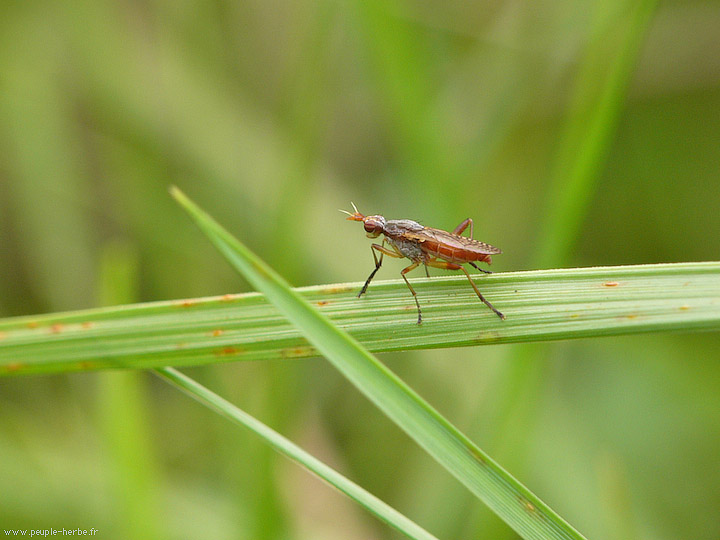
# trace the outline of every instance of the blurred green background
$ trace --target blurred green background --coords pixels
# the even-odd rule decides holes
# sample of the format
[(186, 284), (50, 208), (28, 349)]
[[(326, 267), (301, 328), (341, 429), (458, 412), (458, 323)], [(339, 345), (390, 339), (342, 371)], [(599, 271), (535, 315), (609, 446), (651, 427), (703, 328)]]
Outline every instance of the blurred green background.
[[(505, 250), (493, 263), (496, 271), (566, 266), (717, 260), (720, 242), (720, 3), (709, 1), (502, 1), (498, 2), (350, 1), (15, 1), (0, 6), (0, 313), (3, 317), (92, 307), (103, 304), (192, 297), (250, 290), (168, 196), (167, 186), (177, 184), (296, 286), (364, 280), (372, 268), (371, 248), (361, 229), (336, 211), (354, 201), (360, 210), (451, 229), (467, 216), (475, 219), (475, 236)], [(588, 538), (720, 539), (720, 341), (717, 334), (631, 336), (523, 346), (497, 346), (384, 355), (380, 358)], [(99, 538), (387, 539), (400, 537), (332, 490), (150, 375), (107, 373), (0, 380), (0, 527), (100, 529)], [(516, 538), (514, 533), (486, 510), (320, 359), (218, 365), (189, 373), (313, 452), (442, 538)], [(403, 262), (387, 261), (378, 278), (397, 278)]]

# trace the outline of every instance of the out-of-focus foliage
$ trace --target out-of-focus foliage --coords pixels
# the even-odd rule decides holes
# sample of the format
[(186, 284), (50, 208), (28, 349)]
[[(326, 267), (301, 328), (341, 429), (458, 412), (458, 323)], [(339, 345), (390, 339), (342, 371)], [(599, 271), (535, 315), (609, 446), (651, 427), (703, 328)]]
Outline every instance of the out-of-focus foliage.
[[(5, 2), (0, 15), (0, 316), (10, 316), (91, 307), (114, 296), (101, 292), (103, 252), (119, 241), (137, 256), (136, 297), (116, 301), (171, 299), (249, 290), (167, 196), (167, 185), (176, 183), (295, 285), (363, 280), (372, 268), (369, 241), (336, 210), (354, 201), (361, 210), (450, 229), (469, 215), (475, 219), (475, 236), (505, 250), (493, 263), (496, 271), (532, 268), (545, 259), (536, 249), (547, 244), (565, 179), (586, 162), (587, 191), (574, 194), (577, 226), (558, 265), (581, 265), (717, 260), (720, 247), (720, 5), (709, 1), (664, 2), (642, 22), (630, 2), (327, 2), (67, 1)], [(589, 538), (715, 538), (719, 537), (720, 339), (714, 334), (610, 338), (529, 347), (501, 346), (383, 356), (394, 370)], [(0, 391), (0, 527), (101, 529), (102, 537), (195, 538), (391, 538), (395, 535), (336, 494), (154, 379), (101, 381), (96, 374), (2, 380)], [(442, 538), (514, 537), (319, 359), (206, 367), (193, 375), (340, 469)], [(596, 127), (592, 120), (614, 62), (628, 50), (628, 84), (618, 83), (601, 119), (608, 131), (583, 163), (573, 146)], [(135, 440), (125, 455), (112, 449), (122, 432)], [(377, 277), (396, 277), (402, 263), (388, 260)], [(149, 512), (155, 523), (133, 530), (127, 524)], [(114, 383), (133, 388), (109, 399), (105, 394)], [(141, 493), (146, 505), (138, 509), (128, 494)], [(132, 452), (151, 456), (138, 464)], [(625, 22), (639, 20), (636, 33)]]

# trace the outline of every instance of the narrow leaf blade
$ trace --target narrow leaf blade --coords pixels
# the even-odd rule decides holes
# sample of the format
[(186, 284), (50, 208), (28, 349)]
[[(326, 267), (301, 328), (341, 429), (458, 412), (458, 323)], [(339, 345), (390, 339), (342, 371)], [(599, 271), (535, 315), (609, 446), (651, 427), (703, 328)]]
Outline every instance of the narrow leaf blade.
[[(421, 299), (425, 320), (423, 326), (415, 324), (414, 303), (403, 280), (377, 281), (362, 299), (356, 297), (362, 283), (329, 284), (297, 289), (295, 291), (373, 352), (525, 342), (670, 331), (720, 330), (720, 262), (706, 262), (544, 270), (506, 273), (476, 277), (479, 288), (509, 317), (502, 322), (479, 301), (463, 276), (454, 276), (413, 279), (413, 284)], [(298, 330), (260, 293), (245, 293), (215, 297), (156, 302), (0, 320), (0, 375), (39, 374), (116, 368), (143, 369), (170, 366), (178, 367), (231, 361), (281, 359), (314, 356), (318, 354)]]
[(299, 447), (269, 427), (192, 379), (172, 368), (161, 368), (155, 371), (158, 376), (182, 390), (194, 399), (232, 421), (247, 428), (261, 437), (276, 450), (299, 464), (360, 504), (380, 519), (409, 537), (420, 540), (438, 540), (434, 536), (406, 517), (402, 514)]
[(201, 229), (236, 268), (305, 334), (310, 343), (379, 408), (444, 467), (524, 538), (536, 540), (547, 539), (579, 539), (584, 537), (475, 445), (349, 335), (332, 324), (330, 320), (306, 302), (275, 272), (179, 191), (175, 187), (171, 193), (193, 218)]

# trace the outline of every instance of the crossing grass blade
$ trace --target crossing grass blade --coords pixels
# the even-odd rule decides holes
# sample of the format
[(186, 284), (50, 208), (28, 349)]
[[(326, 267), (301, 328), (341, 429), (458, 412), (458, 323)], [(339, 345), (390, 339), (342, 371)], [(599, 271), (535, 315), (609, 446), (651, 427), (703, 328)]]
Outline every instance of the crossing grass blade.
[(267, 265), (192, 202), (178, 188), (172, 188), (172, 194), (214, 244), (236, 269), (293, 323), (322, 355), (383, 412), (522, 537), (528, 539), (579, 539), (583, 536), (474, 444), (348, 334), (336, 326), (325, 316), (307, 302)]
[(385, 503), (302, 449), (269, 427), (187, 376), (172, 368), (161, 368), (154, 371), (158, 376), (182, 390), (194, 399), (235, 423), (245, 427), (261, 437), (276, 450), (301, 465), (361, 505), (380, 519), (409, 537), (420, 540), (438, 540), (434, 536), (406, 517)]

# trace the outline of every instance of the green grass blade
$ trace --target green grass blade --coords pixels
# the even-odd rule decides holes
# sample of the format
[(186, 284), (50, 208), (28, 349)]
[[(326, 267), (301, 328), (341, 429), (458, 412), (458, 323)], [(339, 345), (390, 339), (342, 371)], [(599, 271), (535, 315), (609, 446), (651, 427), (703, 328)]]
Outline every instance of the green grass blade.
[[(422, 305), (425, 321), (418, 327), (414, 303), (403, 280), (373, 282), (364, 298), (356, 298), (362, 283), (332, 284), (295, 289), (296, 293), (312, 304), (373, 352), (565, 339), (646, 332), (706, 330), (720, 330), (720, 262), (708, 262), (549, 270), (495, 274), (475, 278), (484, 295), (508, 316), (502, 322), (478, 300), (464, 276), (417, 278), (412, 280)], [(317, 352), (289, 321), (260, 293), (242, 294), (111, 307), (74, 312), (12, 318), (0, 321), (0, 375), (62, 372), (114, 368), (146, 369), (169, 365), (177, 367), (240, 360), (256, 360), (315, 356)]]
[(162, 378), (182, 390), (194, 399), (232, 421), (247, 428), (261, 437), (276, 450), (304, 467), (343, 493), (363, 506), (381, 520), (411, 538), (426, 540), (437, 538), (385, 503), (302, 449), (269, 427), (192, 379), (172, 368), (161, 368), (155, 371)]
[(309, 304), (276, 273), (178, 190), (174, 187), (172, 194), (232, 264), (306, 335), (310, 343), (379, 408), (433, 457), (520, 535), (527, 539), (579, 539), (583, 537), (538, 498), (490, 458), (348, 334), (334, 325), (329, 319)]
[[(148, 392), (145, 374), (138, 371), (108, 371), (99, 374), (96, 402), (106, 464), (112, 488), (112, 503), (115, 519), (113, 524), (119, 536), (141, 540), (150, 540), (165, 537), (165, 526), (160, 506), (158, 485), (162, 485), (162, 475), (159, 470), (148, 415)], [(101, 303), (109, 304), (135, 299), (138, 271), (137, 257), (131, 246), (121, 242), (109, 242), (103, 248), (101, 255), (99, 298)]]
[[(566, 265), (570, 261), (602, 176), (624, 107), (636, 63), (658, 0), (642, 0), (630, 3), (619, 0), (594, 2), (589, 19), (590, 29), (583, 54), (577, 58), (577, 69), (545, 198), (544, 211), (540, 212), (539, 234), (531, 254), (531, 268), (548, 268)], [(546, 389), (542, 383), (549, 363), (541, 361), (549, 348), (524, 346), (505, 349), (501, 363), (504, 374), (496, 402), (497, 417), (490, 419), (485, 415), (475, 421), (486, 425), (489, 420), (499, 427), (494, 438), (499, 443), (490, 447), (500, 455), (510, 455), (513, 461), (505, 463), (519, 474), (528, 468), (529, 460), (524, 450), (518, 451), (529, 427), (537, 423), (537, 403), (543, 400)]]
[(615, 0), (596, 4), (593, 20), (593, 31), (577, 75), (573, 94), (563, 132), (547, 197), (546, 219), (542, 225), (534, 257), (534, 267), (551, 267), (562, 261), (566, 261), (577, 238), (593, 196), (602, 166), (620, 118), (627, 91), (644, 38), (658, 0), (645, 0), (630, 3)]

